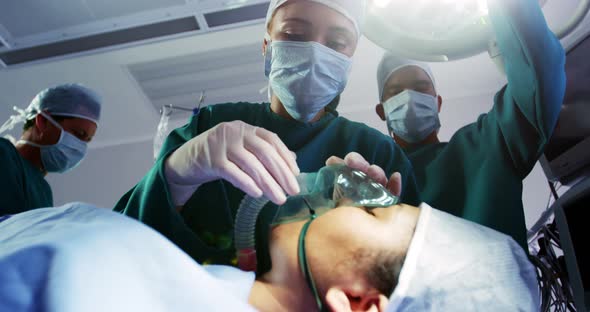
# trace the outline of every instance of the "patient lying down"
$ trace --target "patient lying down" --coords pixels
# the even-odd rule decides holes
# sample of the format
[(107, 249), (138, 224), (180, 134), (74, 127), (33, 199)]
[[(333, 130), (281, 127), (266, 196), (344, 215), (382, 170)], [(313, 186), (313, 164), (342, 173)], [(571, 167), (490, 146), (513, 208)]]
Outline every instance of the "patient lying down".
[(538, 295), (534, 270), (521, 249), (509, 237), (484, 227), (457, 218), (423, 204), (420, 208), (404, 205), (369, 210), (344, 206), (329, 211), (310, 222), (304, 220), (275, 226), (271, 231), (270, 250), (273, 265), (270, 271), (256, 279), (253, 273), (223, 266), (200, 266), (156, 231), (134, 220), (107, 210), (77, 203), (55, 208), (40, 209), (14, 215), (0, 222), (0, 311), (312, 311), (321, 309), (335, 311), (417, 311), (428, 310), (451, 311), (504, 311), (537, 309)]

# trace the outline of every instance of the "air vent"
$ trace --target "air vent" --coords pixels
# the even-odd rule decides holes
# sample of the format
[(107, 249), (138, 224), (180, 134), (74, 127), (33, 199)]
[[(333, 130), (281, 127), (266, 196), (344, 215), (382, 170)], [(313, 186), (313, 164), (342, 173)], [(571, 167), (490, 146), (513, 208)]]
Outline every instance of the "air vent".
[(204, 16), (208, 26), (212, 28), (227, 25), (260, 19), (264, 19), (270, 3), (262, 3), (260, 4), (252, 5), (248, 6), (205, 14)]
[(18, 64), (59, 56), (129, 43), (171, 35), (199, 30), (200, 28), (194, 16), (177, 19), (105, 33), (69, 40), (28, 48), (0, 53), (0, 58), (7, 66)]
[(192, 108), (197, 105), (202, 90), (206, 93), (204, 105), (228, 102), (236, 102), (240, 101), (257, 102), (267, 101), (267, 94), (258, 92), (268, 83), (264, 74), (264, 60), (260, 53), (260, 43), (256, 42), (248, 45), (240, 46), (229, 49), (215, 50), (152, 62), (130, 65), (129, 70), (157, 112), (165, 105)]

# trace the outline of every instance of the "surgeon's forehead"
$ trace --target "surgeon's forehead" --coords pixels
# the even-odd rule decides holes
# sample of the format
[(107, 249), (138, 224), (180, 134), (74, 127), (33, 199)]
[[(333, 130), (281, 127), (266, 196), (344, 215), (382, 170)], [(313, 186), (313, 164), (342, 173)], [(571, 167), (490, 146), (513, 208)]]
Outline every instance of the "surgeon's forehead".
[(344, 33), (356, 39), (356, 31), (353, 22), (339, 12), (325, 5), (313, 1), (303, 0), (292, 0), (285, 3), (275, 10), (271, 21), (268, 27), (273, 27), (282, 23), (297, 23), (311, 27), (322, 27), (334, 32), (339, 32)]
[(400, 92), (405, 89), (409, 89), (424, 93), (427, 93), (432, 95), (436, 95), (434, 88), (434, 84), (429, 76), (424, 69), (414, 65), (410, 65), (394, 72), (387, 80), (383, 89), (382, 99), (383, 101)]
[(419, 67), (414, 65), (410, 65), (402, 68), (398, 70), (391, 74), (387, 81), (386, 85), (387, 87), (391, 86), (412, 83), (422, 83), (424, 82), (432, 85), (433, 83), (430, 77), (425, 70)]

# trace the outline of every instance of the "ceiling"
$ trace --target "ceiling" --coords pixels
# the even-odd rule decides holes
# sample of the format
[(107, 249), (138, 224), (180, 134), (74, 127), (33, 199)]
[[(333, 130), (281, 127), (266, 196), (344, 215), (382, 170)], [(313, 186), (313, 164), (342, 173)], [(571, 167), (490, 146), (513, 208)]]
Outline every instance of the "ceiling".
[(265, 16), (268, 0), (128, 0), (123, 1), (71, 0), (48, 1), (20, 0), (18, 1), (7, 1), (0, 5), (0, 43), (0, 61), (3, 66), (8, 66), (76, 53), (148, 42), (158, 39), (192, 35), (239, 26), (261, 21)]
[[(97, 148), (153, 139), (159, 117), (159, 107), (170, 104), (189, 108), (196, 106), (201, 90), (206, 92), (205, 104), (240, 100), (263, 101), (267, 94), (259, 91), (264, 87), (263, 62), (260, 47), (264, 31), (263, 20), (268, 2), (257, 0), (70, 0), (48, 1), (20, 0), (16, 1), (3, 1), (0, 5), (0, 60), (3, 56), (9, 61), (0, 64), (0, 122), (6, 120), (12, 113), (12, 106), (26, 107), (35, 94), (48, 86), (69, 82), (80, 82), (98, 91), (104, 99), (103, 116), (97, 136), (89, 147)], [(492, 94), (506, 82), (485, 53), (464, 60), (432, 64), (439, 91), (448, 105), (466, 98)], [(384, 50), (362, 37), (354, 59), (354, 64), (348, 86), (343, 94), (339, 109), (344, 116), (371, 124), (380, 124), (372, 110), (376, 101), (375, 69)], [(550, 25), (555, 28), (565, 22), (577, 4), (577, 0), (549, 0), (543, 10)], [(566, 47), (582, 34), (590, 30), (590, 19), (588, 15), (576, 32), (562, 41)], [(470, 122), (458, 113), (452, 117), (464, 123)], [(473, 108), (483, 112), (490, 108), (487, 104)], [(15, 129), (11, 134), (19, 136), (20, 130)]]

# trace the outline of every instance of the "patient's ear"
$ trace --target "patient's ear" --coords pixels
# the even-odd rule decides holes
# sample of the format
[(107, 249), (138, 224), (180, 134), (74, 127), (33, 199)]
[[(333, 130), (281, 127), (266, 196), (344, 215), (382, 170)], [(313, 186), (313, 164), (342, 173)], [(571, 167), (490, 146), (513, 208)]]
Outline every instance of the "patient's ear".
[(374, 290), (367, 292), (362, 292), (336, 287), (331, 287), (326, 294), (325, 301), (330, 311), (339, 312), (365, 311), (376, 312), (385, 311), (387, 305), (389, 301), (388, 298)]

